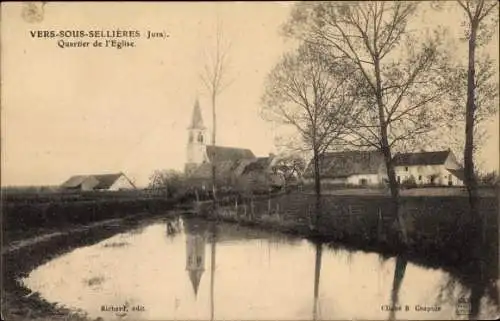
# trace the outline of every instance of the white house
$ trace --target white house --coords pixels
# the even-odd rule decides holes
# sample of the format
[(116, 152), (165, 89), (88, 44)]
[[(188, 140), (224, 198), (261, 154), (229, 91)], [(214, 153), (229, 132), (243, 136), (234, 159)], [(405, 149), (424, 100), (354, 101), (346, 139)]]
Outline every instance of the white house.
[[(383, 183), (387, 178), (386, 169), (383, 156), (380, 152), (373, 150), (368, 151), (353, 151), (331, 152), (324, 154), (320, 161), (320, 167), (321, 183), (327, 185), (378, 185)], [(305, 183), (314, 183), (314, 164), (312, 159), (305, 171), (303, 178)]]
[(61, 188), (67, 190), (78, 190), (82, 191), (97, 190), (116, 191), (121, 190), (128, 190), (136, 188), (129, 178), (123, 173), (116, 173), (112, 174), (92, 175), (77, 175), (71, 177), (61, 185)]
[(417, 185), (422, 185), (427, 184), (445, 186), (463, 186), (463, 170), (453, 153), (449, 150), (443, 151), (426, 152), (412, 153), (399, 153), (394, 156), (395, 171), (398, 182), (402, 183), (411, 179), (413, 179)]

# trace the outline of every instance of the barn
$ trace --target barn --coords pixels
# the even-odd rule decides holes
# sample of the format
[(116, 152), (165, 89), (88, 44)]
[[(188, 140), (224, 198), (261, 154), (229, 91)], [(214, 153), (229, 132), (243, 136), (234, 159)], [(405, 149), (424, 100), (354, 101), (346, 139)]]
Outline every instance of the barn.
[(122, 172), (118, 173), (107, 174), (89, 175), (76, 175), (71, 177), (63, 183), (60, 187), (63, 190), (68, 190), (89, 191), (94, 190), (107, 191), (130, 190), (136, 188), (130, 179)]

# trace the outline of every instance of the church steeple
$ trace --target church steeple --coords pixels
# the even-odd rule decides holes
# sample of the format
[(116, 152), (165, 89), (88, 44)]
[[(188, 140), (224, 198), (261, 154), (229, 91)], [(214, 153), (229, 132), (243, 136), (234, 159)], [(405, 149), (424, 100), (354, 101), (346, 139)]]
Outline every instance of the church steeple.
[(201, 111), (198, 98), (197, 97), (193, 110), (192, 117), (190, 127), (187, 129), (201, 129), (201, 130), (205, 129), (203, 122)]
[(189, 175), (201, 164), (207, 160), (206, 149), (206, 142), (205, 133), (206, 129), (203, 123), (202, 115), (200, 106), (198, 98), (196, 99), (193, 110), (190, 125), (188, 129), (187, 158), (185, 168), (185, 173)]

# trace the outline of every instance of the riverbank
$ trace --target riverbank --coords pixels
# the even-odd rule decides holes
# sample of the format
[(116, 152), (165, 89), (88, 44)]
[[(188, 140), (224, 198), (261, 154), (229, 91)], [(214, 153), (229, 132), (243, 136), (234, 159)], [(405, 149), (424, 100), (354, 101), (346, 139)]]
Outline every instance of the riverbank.
[(86, 320), (85, 317), (49, 303), (40, 298), (37, 293), (32, 293), (16, 281), (20, 278), (25, 277), (31, 270), (53, 258), (79, 247), (89, 245), (121, 232), (136, 227), (144, 221), (173, 209), (182, 200), (159, 197), (149, 197), (136, 193), (93, 193), (24, 193), (2, 194), (2, 282), (3, 286), (2, 299), (2, 319), (11, 320), (57, 319), (66, 320)]
[[(308, 193), (292, 193), (270, 199), (241, 202), (219, 208), (215, 216), (211, 214), (211, 203), (202, 203), (199, 209), (200, 215), (212, 219), (295, 235), (322, 242), (341, 244), (348, 247), (390, 255), (405, 254), (413, 261), (432, 267), (442, 267), (455, 274), (469, 274), (476, 269), (471, 260), (472, 254), (469, 250), (469, 243), (463, 236), (466, 226), (468, 199), (461, 196), (431, 197), (415, 196), (401, 197), (401, 213), (405, 219), (409, 236), (409, 242), (407, 246), (400, 242), (398, 225), (395, 217), (390, 210), (390, 198), (378, 195), (326, 195), (322, 197), (321, 213), (317, 230), (313, 232), (312, 227), (315, 211), (315, 196)], [(494, 197), (482, 197), (480, 203), (480, 210), (485, 228), (483, 236), (487, 245), (479, 250), (482, 262), (488, 269), (488, 279), (497, 281), (498, 275), (498, 199)]]
[(29, 236), (3, 245), (2, 252), (2, 282), (3, 286), (2, 299), (2, 319), (11, 321), (32, 320), (57, 320), (90, 321), (86, 316), (48, 302), (22, 285), (17, 280), (26, 276), (35, 268), (59, 256), (69, 252), (79, 247), (91, 245), (119, 233), (140, 227), (158, 218), (173, 219), (180, 213), (172, 211), (167, 213), (158, 213), (154, 215), (146, 212), (131, 215), (120, 218), (101, 221), (73, 228), (69, 228), (63, 231), (41, 234), (37, 235), (35, 231), (26, 231)]

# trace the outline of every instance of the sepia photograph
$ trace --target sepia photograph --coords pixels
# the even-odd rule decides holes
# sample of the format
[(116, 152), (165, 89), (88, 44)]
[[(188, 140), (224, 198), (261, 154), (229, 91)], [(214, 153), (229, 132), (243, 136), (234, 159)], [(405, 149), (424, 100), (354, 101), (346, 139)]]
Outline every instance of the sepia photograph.
[(2, 2), (0, 19), (1, 215), (1, 318), (8, 321), (51, 320), (85, 321), (260, 320), (492, 320), (500, 319), (499, 232), (500, 185), (499, 30), (500, 5), (494, 0), (372, 1), (26, 2)]

